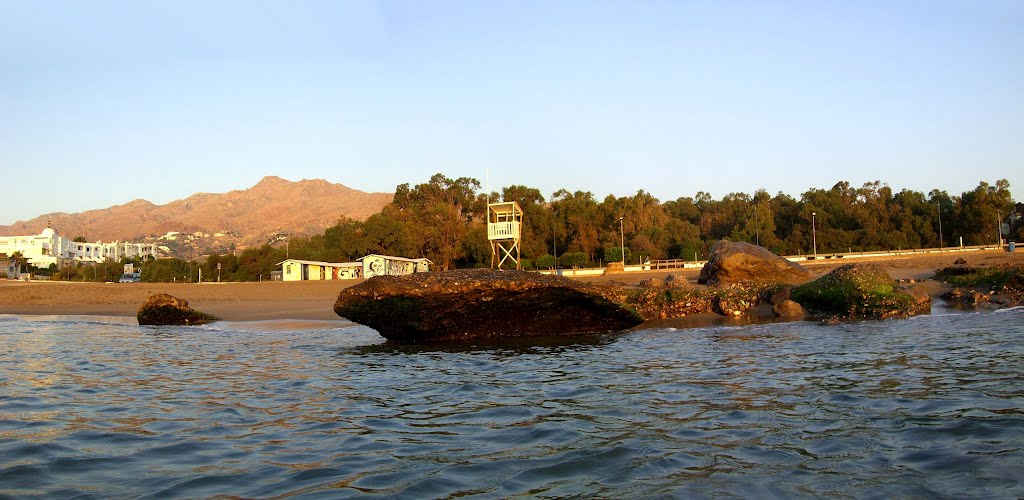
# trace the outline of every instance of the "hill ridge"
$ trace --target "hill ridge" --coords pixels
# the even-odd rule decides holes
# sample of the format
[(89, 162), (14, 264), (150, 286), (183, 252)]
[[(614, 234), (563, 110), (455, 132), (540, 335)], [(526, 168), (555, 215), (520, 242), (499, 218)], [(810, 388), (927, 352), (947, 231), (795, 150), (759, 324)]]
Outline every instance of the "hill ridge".
[[(362, 220), (380, 211), (394, 196), (389, 193), (374, 193), (361, 191), (322, 179), (305, 179), (293, 181), (268, 174), (250, 188), (217, 193), (200, 192), (160, 205), (141, 198), (118, 205), (75, 213), (55, 212), (0, 227), (0, 236), (39, 234), (48, 224), (68, 238), (83, 236), (88, 241), (134, 241), (161, 242), (171, 254), (183, 255), (180, 246), (186, 246), (190, 252), (201, 252), (207, 249), (239, 249), (274, 241), (284, 235), (307, 235), (319, 233), (342, 218)], [(167, 233), (190, 235), (184, 239)]]

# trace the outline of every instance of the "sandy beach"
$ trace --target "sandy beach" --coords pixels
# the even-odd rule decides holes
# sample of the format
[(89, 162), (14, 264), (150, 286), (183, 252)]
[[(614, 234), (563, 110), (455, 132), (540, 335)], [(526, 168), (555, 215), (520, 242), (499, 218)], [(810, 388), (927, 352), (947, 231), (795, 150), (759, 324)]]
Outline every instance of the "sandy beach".
[[(250, 321), (283, 319), (300, 320), (333, 320), (342, 323), (346, 321), (335, 314), (332, 308), (339, 291), (362, 281), (333, 281), (177, 284), (169, 283), (126, 283), (26, 282), (0, 280), (0, 314), (37, 315), (82, 315), (134, 317), (140, 305), (152, 294), (166, 293), (188, 300), (192, 308), (218, 316), (227, 321)], [(938, 269), (952, 264), (959, 257), (973, 265), (1024, 264), (1024, 252), (1011, 253), (995, 251), (972, 251), (937, 254), (896, 256), (881, 258), (846, 260), (828, 260), (802, 263), (817, 277), (840, 265), (852, 262), (872, 262), (882, 265), (896, 279), (928, 279)], [(683, 270), (636, 272), (580, 278), (589, 282), (602, 282), (611, 280), (634, 285), (646, 279), (661, 279), (671, 273), (695, 284), (699, 269)], [(933, 291), (938, 292), (941, 287), (935, 286)]]

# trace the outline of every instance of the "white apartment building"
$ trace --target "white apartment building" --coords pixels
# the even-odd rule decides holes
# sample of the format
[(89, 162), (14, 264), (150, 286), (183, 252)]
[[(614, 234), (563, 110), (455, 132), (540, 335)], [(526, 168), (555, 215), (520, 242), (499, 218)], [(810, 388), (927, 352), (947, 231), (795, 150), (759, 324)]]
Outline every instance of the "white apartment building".
[(157, 244), (122, 242), (98, 243), (75, 242), (62, 236), (48, 226), (39, 235), (23, 236), (0, 236), (0, 253), (10, 257), (18, 251), (35, 267), (45, 268), (52, 264), (62, 265), (79, 262), (103, 262), (107, 260), (119, 260), (125, 257), (158, 258)]

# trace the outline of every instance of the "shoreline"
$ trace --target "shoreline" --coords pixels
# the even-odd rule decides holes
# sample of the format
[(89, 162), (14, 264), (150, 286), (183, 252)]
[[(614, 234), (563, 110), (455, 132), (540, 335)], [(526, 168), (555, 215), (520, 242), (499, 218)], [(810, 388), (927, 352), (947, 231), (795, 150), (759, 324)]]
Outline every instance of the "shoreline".
[[(364, 280), (286, 282), (162, 283), (130, 283), (32, 282), (0, 280), (0, 314), (27, 316), (92, 316), (135, 317), (138, 309), (149, 296), (158, 293), (165, 293), (187, 300), (194, 309), (218, 316), (225, 322), (284, 320), (334, 322), (340, 327), (353, 324), (334, 313), (333, 306), (340, 290), (358, 284)], [(931, 280), (936, 270), (953, 264), (956, 258), (964, 257), (971, 265), (982, 266), (1012, 263), (1024, 265), (1024, 252), (1011, 253), (993, 250), (964, 255), (937, 255), (891, 256), (863, 261), (879, 264), (896, 280), (924, 280), (933, 301), (950, 286)], [(626, 273), (572, 278), (585, 282), (598, 283), (612, 281), (633, 285), (649, 279), (660, 280), (671, 274), (696, 286), (699, 269), (677, 269)], [(802, 263), (816, 278), (848, 262), (834, 261)]]

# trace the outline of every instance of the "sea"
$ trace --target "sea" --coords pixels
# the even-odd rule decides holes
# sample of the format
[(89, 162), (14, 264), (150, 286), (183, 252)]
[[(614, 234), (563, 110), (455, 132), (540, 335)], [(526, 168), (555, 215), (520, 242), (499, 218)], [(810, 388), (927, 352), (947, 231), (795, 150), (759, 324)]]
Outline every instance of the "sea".
[(0, 497), (21, 498), (337, 498), (360, 497), (415, 498), (787, 498), (810, 497), (887, 498), (1019, 498), (1024, 496), (1024, 308), (978, 312), (942, 310), (910, 319), (824, 325), (814, 322), (645, 328), (618, 334), (532, 339), (528, 341), (427, 345), (392, 345), (366, 327), (335, 322), (287, 321), (217, 323), (202, 327), (140, 327), (130, 318), (0, 316)]

